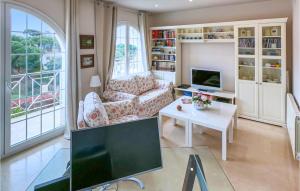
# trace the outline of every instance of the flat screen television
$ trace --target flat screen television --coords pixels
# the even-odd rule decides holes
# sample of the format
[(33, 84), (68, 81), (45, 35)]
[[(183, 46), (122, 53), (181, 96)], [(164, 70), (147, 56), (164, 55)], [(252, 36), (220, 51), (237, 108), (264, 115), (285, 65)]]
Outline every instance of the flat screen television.
[(126, 123), (111, 125), (95, 128), (71, 131), (71, 190), (83, 190), (93, 188), (111, 183), (127, 177), (132, 177), (139, 174), (155, 170), (162, 168), (162, 164), (160, 144), (158, 124), (157, 118), (148, 118), (150, 119), (145, 119)]
[(191, 86), (197, 89), (206, 90), (222, 90), (222, 75), (220, 71), (211, 70), (203, 69), (192, 68), (191, 71)]

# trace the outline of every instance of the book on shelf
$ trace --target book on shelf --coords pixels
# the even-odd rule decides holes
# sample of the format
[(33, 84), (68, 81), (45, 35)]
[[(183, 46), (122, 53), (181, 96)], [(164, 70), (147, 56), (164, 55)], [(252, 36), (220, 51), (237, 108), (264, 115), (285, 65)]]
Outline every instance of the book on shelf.
[(165, 30), (153, 30), (152, 33), (152, 39), (156, 39), (167, 38), (175, 38), (176, 36), (175, 31)]

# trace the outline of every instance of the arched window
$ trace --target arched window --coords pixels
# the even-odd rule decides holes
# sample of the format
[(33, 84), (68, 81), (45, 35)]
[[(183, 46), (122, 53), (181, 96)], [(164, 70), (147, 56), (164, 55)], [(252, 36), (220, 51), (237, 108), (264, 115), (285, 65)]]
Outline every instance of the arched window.
[(41, 15), (31, 10), (27, 10), (22, 7), (12, 6), (7, 6), (7, 15), (6, 36), (9, 40), (6, 45), (8, 49), (6, 52), (6, 70), (5, 79), (8, 86), (5, 99), (8, 103), (5, 110), (10, 112), (9, 116), (6, 116), (6, 127), (10, 135), (7, 141), (9, 144), (9, 149), (18, 145), (23, 145), (33, 139), (37, 139), (49, 133), (65, 127), (65, 53), (63, 39), (57, 34), (59, 33), (53, 25)]
[(140, 32), (134, 27), (129, 25), (128, 23), (121, 23), (117, 28), (115, 58), (113, 74), (113, 78), (117, 78), (124, 77), (124, 76), (144, 72), (146, 69), (145, 63), (143, 63), (142, 54), (142, 44)]

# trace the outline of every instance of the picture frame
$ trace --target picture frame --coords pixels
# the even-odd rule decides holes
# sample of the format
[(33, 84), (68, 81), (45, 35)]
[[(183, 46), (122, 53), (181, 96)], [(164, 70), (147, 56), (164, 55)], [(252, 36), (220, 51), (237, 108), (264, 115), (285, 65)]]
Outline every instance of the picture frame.
[(94, 43), (94, 35), (80, 35), (80, 49), (94, 49), (95, 46), (94, 45), (95, 41)]
[(90, 68), (94, 67), (94, 54), (89, 54), (85, 55), (81, 55), (80, 57), (81, 65), (81, 69)]

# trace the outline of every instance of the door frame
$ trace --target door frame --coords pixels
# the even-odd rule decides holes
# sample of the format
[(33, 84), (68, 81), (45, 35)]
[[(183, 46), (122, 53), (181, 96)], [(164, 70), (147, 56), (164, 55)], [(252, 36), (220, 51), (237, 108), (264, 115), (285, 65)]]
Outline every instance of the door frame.
[[(63, 52), (66, 52), (65, 35), (63, 31), (53, 20), (43, 13), (27, 5), (9, 0), (0, 1), (0, 17), (1, 15), (0, 23), (2, 27), (0, 32), (1, 38), (1, 42), (4, 46), (0, 47), (1, 62), (0, 69), (0, 84), (1, 92), (0, 96), (2, 104), (0, 104), (0, 117), (1, 121), (0, 128), (0, 158), (4, 158), (25, 150), (36, 145), (47, 141), (63, 134), (65, 129), (64, 127), (58, 128), (46, 133), (25, 141), (18, 144), (13, 147), (10, 146), (10, 112), (6, 112), (10, 106), (10, 91), (6, 84), (7, 81), (10, 81), (10, 65), (5, 67), (5, 63), (10, 63), (9, 52), (10, 54), (10, 43), (6, 41), (10, 38), (10, 18), (9, 14), (11, 9), (14, 8), (36, 16), (51, 26), (59, 37), (60, 44)], [(66, 59), (64, 64), (67, 64)]]
[[(4, 154), (4, 142), (5, 134), (4, 130), (5, 125), (4, 118), (5, 104), (4, 93), (5, 95), (4, 86), (5, 81), (4, 74), (4, 66), (5, 60), (4, 47), (2, 46), (0, 46), (0, 160)], [(0, 26), (5, 26), (5, 12), (4, 3), (0, 0)], [(5, 34), (5, 27), (0, 27), (0, 45), (4, 45), (5, 43), (4, 32)]]

